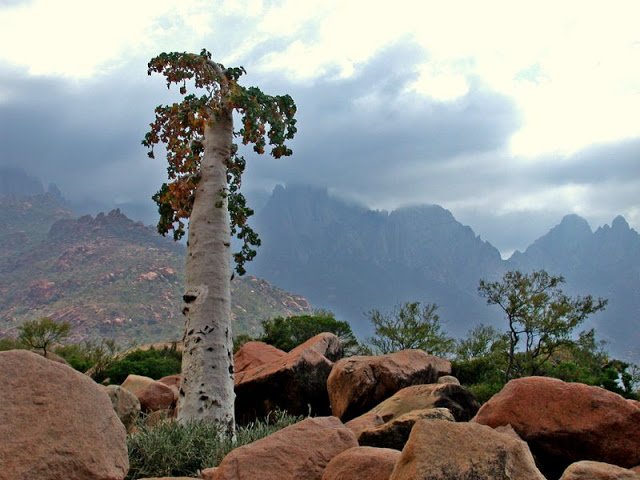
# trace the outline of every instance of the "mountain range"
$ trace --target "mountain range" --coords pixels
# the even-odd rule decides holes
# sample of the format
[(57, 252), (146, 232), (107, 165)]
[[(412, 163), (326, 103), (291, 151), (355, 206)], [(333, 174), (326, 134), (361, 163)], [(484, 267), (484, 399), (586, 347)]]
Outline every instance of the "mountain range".
[[(131, 220), (118, 210), (91, 216), (78, 217), (69, 209), (59, 191), (53, 185), (46, 191), (20, 173), (12, 172), (13, 182), (7, 181), (7, 173), (2, 171), (5, 182), (0, 184), (0, 221), (4, 227), (0, 232), (0, 335), (14, 335), (17, 327), (25, 320), (47, 316), (72, 323), (73, 341), (99, 337), (112, 337), (123, 343), (142, 343), (180, 339), (183, 322), (180, 312), (184, 277), (183, 270), (185, 246), (156, 234), (155, 229)], [(309, 313), (312, 307), (304, 297), (283, 291), (254, 276), (248, 275), (232, 281), (232, 310), (235, 332), (256, 335), (261, 330), (260, 321), (276, 316)]]
[(517, 251), (507, 260), (502, 259), (498, 250), (455, 219), (450, 211), (435, 205), (401, 208), (391, 212), (371, 210), (333, 197), (324, 189), (296, 185), (287, 187), (277, 186), (268, 200), (256, 215), (254, 223), (262, 239), (262, 247), (250, 268), (251, 272), (285, 289), (295, 290), (309, 299), (312, 304), (333, 310), (338, 316), (349, 320), (357, 334), (364, 337), (372, 332), (366, 313), (372, 309), (388, 311), (408, 300), (436, 304), (445, 329), (452, 335), (460, 337), (480, 322), (504, 328), (502, 314), (494, 307), (489, 307), (476, 291), (480, 280), (499, 280), (506, 271), (518, 269), (527, 272), (540, 269), (565, 277), (564, 291), (572, 295), (592, 294), (610, 300), (606, 310), (593, 316), (584, 327), (596, 327), (599, 338), (608, 341), (608, 350), (622, 358), (640, 360), (640, 235), (627, 224), (623, 217), (616, 217), (611, 224), (592, 231), (587, 221), (576, 215), (568, 215), (556, 226), (522, 252)]
[[(608, 341), (608, 350), (620, 358), (640, 362), (640, 235), (620, 216), (593, 231), (585, 219), (567, 214), (557, 225), (522, 252), (517, 251), (508, 259), (502, 259), (498, 250), (455, 219), (451, 212), (437, 205), (406, 207), (391, 212), (374, 210), (332, 196), (324, 189), (299, 185), (277, 186), (270, 195), (252, 196), (257, 213), (251, 220), (263, 241), (256, 258), (248, 267), (250, 275), (233, 281), (235, 332), (258, 333), (260, 319), (310, 311), (311, 306), (333, 310), (338, 318), (348, 320), (360, 338), (372, 334), (367, 312), (375, 308), (389, 313), (406, 300), (437, 304), (443, 326), (450, 335), (460, 338), (480, 322), (505, 328), (502, 312), (490, 306), (476, 293), (480, 279), (498, 280), (509, 270), (531, 271), (541, 269), (566, 278), (565, 291), (573, 296), (591, 294), (609, 299), (606, 310), (591, 317), (583, 328), (596, 327), (599, 338)], [(18, 171), (1, 171), (0, 180), (0, 276), (0, 335), (11, 333), (22, 320), (45, 314), (71, 320), (79, 337), (103, 335), (148, 341), (179, 337), (182, 322), (179, 313), (185, 246), (159, 236), (153, 228), (131, 220), (118, 210), (94, 216), (74, 214), (54, 184), (45, 189), (38, 180)]]

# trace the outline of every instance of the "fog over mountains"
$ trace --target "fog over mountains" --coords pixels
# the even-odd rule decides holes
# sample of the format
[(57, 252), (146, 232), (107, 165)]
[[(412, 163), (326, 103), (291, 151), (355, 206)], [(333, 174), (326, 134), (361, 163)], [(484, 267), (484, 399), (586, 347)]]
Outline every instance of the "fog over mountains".
[(328, 308), (350, 321), (358, 334), (367, 335), (371, 331), (365, 313), (373, 308), (388, 310), (406, 300), (436, 303), (446, 329), (451, 335), (462, 336), (476, 324), (482, 322), (504, 327), (500, 311), (486, 305), (476, 292), (480, 279), (497, 280), (508, 270), (517, 269), (528, 271), (543, 269), (566, 278), (565, 291), (573, 296), (590, 294), (610, 299), (606, 311), (595, 315), (585, 327), (596, 326), (600, 338), (609, 341), (609, 351), (626, 358), (640, 358), (640, 235), (621, 217), (593, 232), (587, 222), (577, 215), (568, 215), (554, 228), (522, 252), (516, 252), (507, 260), (503, 260), (495, 247), (475, 234), (471, 228), (458, 222), (448, 210), (434, 205), (403, 208), (390, 212), (370, 210), (332, 197), (324, 190), (306, 186), (278, 186), (254, 220), (263, 242), (258, 255), (250, 268), (251, 272), (283, 288), (302, 294), (316, 306)]

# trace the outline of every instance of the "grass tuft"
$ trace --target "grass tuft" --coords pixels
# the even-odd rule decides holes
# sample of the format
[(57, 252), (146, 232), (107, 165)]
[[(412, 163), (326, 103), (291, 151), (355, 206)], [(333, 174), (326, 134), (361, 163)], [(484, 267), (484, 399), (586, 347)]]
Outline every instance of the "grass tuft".
[(130, 469), (126, 478), (132, 480), (145, 477), (182, 476), (197, 476), (199, 470), (216, 466), (233, 449), (265, 437), (283, 428), (302, 420), (302, 417), (291, 416), (285, 412), (275, 412), (267, 418), (257, 421), (237, 429), (235, 443), (223, 436), (218, 426), (207, 421), (195, 421), (182, 424), (175, 422), (163, 422), (153, 427), (141, 426), (138, 431), (128, 436), (127, 442), (129, 454)]

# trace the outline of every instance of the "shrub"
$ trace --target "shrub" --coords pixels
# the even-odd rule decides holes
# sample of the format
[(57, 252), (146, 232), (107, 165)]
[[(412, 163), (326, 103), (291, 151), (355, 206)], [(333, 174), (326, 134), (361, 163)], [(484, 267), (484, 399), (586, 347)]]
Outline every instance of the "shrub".
[(323, 332), (331, 332), (340, 338), (344, 352), (346, 356), (353, 355), (360, 352), (360, 346), (348, 322), (335, 319), (332, 312), (324, 311), (319, 311), (311, 315), (303, 315), (287, 317), (278, 317), (262, 322), (264, 333), (259, 340), (285, 351), (289, 351), (316, 335)]
[(55, 348), (54, 352), (62, 357), (75, 369), (84, 373), (91, 369), (93, 378), (101, 376), (105, 368), (113, 362), (119, 348), (113, 339), (101, 339), (99, 342), (95, 341), (86, 341), (82, 343), (60, 346)]
[(27, 347), (18, 340), (10, 337), (0, 338), (0, 351), (4, 351), (18, 349), (24, 349)]
[(128, 446), (130, 467), (127, 479), (147, 477), (182, 476), (194, 476), (202, 469), (217, 466), (227, 453), (233, 449), (257, 440), (285, 427), (300, 421), (302, 417), (295, 417), (282, 412), (277, 412), (268, 418), (237, 429), (235, 443), (221, 435), (219, 427), (212, 423), (201, 421), (193, 421), (183, 424), (175, 422), (165, 422), (153, 427), (142, 426), (139, 430), (128, 437)]
[(146, 350), (136, 350), (115, 361), (106, 367), (100, 375), (96, 375), (94, 378), (98, 383), (108, 378), (111, 384), (119, 384), (123, 382), (129, 374), (133, 374), (145, 376), (155, 379), (161, 378), (165, 376), (180, 373), (181, 369), (181, 361), (182, 355), (174, 348), (166, 348), (161, 350), (152, 349)]

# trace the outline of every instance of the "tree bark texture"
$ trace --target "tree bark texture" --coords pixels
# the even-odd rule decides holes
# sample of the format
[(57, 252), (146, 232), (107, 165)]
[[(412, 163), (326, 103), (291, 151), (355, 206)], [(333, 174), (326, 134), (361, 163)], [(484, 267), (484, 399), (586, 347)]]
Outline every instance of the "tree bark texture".
[(233, 129), (231, 112), (221, 112), (214, 116), (205, 128), (204, 137), (204, 150), (200, 170), (201, 176), (197, 186), (189, 224), (183, 311), (185, 318), (184, 351), (182, 362), (183, 381), (178, 402), (178, 421), (183, 422), (192, 419), (205, 419), (218, 423), (227, 434), (233, 435), (235, 426), (234, 411), (233, 355), (231, 323), (230, 290), (231, 267), (230, 262), (230, 230), (227, 200), (221, 194), (227, 187), (225, 159), (229, 158)]

